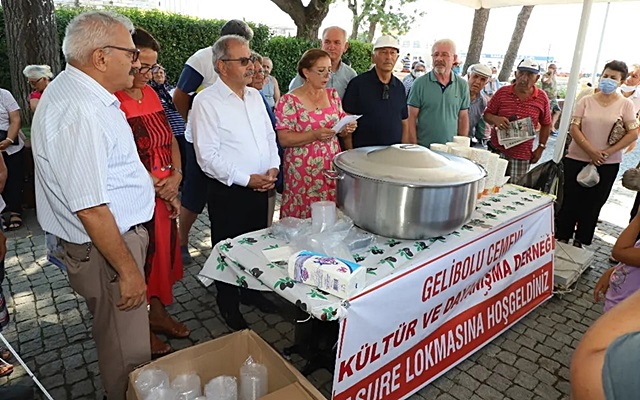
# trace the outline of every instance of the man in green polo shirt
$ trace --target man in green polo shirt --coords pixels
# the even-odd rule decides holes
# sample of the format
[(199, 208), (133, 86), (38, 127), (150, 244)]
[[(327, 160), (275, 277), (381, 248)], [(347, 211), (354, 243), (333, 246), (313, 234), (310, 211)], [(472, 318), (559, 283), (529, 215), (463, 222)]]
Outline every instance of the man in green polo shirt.
[(408, 100), (409, 116), (409, 141), (428, 147), (433, 143), (444, 143), (452, 141), (454, 136), (468, 136), (469, 126), (468, 109), (470, 105), (470, 96), (467, 82), (456, 74), (452, 74), (452, 68), (457, 59), (455, 43), (447, 38), (435, 42), (432, 48), (432, 59), (433, 69), (427, 74), (415, 80), (411, 89)]

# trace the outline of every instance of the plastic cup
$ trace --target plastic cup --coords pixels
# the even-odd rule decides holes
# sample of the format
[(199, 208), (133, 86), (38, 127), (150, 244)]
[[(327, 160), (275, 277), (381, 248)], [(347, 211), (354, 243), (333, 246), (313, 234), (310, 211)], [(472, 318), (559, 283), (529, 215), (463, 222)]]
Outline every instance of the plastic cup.
[(334, 226), (336, 222), (336, 206), (335, 202), (329, 201), (319, 201), (311, 204), (312, 224), (312, 232), (317, 233), (322, 232)]

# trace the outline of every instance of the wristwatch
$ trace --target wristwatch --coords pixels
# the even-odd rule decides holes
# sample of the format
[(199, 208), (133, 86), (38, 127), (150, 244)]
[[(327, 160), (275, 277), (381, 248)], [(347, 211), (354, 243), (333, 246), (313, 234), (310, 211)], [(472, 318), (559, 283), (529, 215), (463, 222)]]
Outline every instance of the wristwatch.
[(546, 148), (546, 144), (543, 143), (539, 143), (539, 147), (542, 147), (544, 150)]
[(174, 168), (176, 167), (172, 168), (172, 170), (180, 174), (181, 175), (183, 175), (183, 173), (182, 169), (178, 168)]

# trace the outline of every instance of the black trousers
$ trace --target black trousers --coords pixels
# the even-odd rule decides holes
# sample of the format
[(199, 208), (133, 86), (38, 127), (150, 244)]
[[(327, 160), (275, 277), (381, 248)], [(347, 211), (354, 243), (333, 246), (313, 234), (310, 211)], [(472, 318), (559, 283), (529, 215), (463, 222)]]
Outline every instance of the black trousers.
[(8, 175), (2, 195), (6, 205), (5, 212), (10, 212), (21, 213), (22, 211), (23, 190), (24, 182), (25, 165), (24, 156), (24, 148), (14, 154), (9, 156), (4, 151), (2, 154), (8, 171)]
[(600, 211), (608, 199), (619, 169), (620, 164), (607, 164), (597, 167), (601, 179), (598, 184), (590, 188), (583, 187), (576, 180), (578, 173), (589, 163), (564, 157), (563, 161), (565, 178), (563, 189), (564, 199), (556, 221), (556, 239), (568, 240), (573, 237), (581, 243), (589, 246), (592, 242)]
[[(208, 179), (208, 210), (211, 227), (211, 239), (214, 246), (222, 240), (235, 237), (253, 231), (267, 228), (268, 192), (257, 192), (252, 189), (235, 185), (229, 187), (214, 179)], [(238, 310), (239, 300), (240, 293), (237, 286), (223, 282), (215, 281), (218, 292), (218, 305), (223, 313), (228, 311)]]

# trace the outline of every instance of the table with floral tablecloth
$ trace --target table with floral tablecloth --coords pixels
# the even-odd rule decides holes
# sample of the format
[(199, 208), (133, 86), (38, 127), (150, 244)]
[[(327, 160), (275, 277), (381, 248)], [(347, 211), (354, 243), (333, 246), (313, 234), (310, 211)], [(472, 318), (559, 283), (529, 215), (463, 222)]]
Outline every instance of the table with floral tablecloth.
[[(311, 286), (293, 281), (288, 275), (288, 267), (286, 262), (269, 262), (262, 252), (263, 250), (287, 246), (287, 242), (278, 239), (267, 229), (263, 229), (219, 242), (213, 249), (210, 256), (199, 274), (199, 280), (208, 287), (215, 279), (252, 289), (275, 292), (311, 315), (322, 320), (338, 320), (345, 317), (348, 306), (348, 301), (320, 291)], [(482, 197), (478, 202), (470, 221), (459, 229), (447, 235), (423, 240), (399, 240), (377, 236), (374, 244), (353, 255), (355, 261), (367, 269), (367, 288), (375, 284), (389, 275), (439, 256), (449, 250), (483, 235), (512, 220), (547, 205), (553, 201), (552, 197), (539, 192), (513, 185), (507, 185), (498, 193)]]

